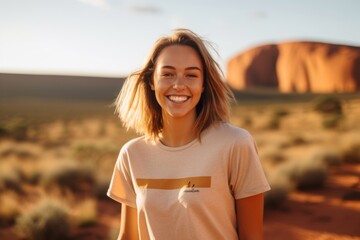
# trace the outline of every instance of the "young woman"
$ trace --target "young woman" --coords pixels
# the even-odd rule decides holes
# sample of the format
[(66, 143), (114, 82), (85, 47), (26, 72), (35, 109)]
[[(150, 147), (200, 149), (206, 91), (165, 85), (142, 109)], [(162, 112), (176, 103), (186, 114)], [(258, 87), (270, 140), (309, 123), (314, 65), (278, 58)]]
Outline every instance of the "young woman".
[(225, 239), (258, 240), (262, 239), (263, 210), (263, 192), (270, 189), (259, 160), (254, 139), (246, 130), (233, 126), (227, 122), (229, 115), (229, 101), (234, 97), (224, 82), (219, 66), (213, 59), (206, 46), (206, 42), (190, 30), (178, 29), (170, 36), (160, 38), (155, 44), (143, 68), (131, 74), (125, 83), (116, 101), (116, 110), (126, 127), (134, 129), (143, 136), (130, 141), (123, 146), (118, 157), (109, 189), (108, 196), (122, 204), (121, 223), (119, 239), (158, 239), (162, 240), (187, 239)]

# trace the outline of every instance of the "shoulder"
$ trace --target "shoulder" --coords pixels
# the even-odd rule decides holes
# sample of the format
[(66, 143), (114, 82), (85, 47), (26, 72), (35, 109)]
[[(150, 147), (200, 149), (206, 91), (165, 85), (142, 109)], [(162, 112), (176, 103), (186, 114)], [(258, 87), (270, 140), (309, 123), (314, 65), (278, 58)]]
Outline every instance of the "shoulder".
[(251, 140), (252, 142), (253, 138), (251, 134), (250, 134), (248, 130), (235, 126), (227, 122), (222, 122), (217, 124), (212, 127), (211, 132), (212, 137), (218, 137), (218, 139), (221, 139), (225, 141), (236, 142), (240, 142), (244, 141), (245, 142)]
[(120, 151), (120, 153), (124, 154), (125, 153), (140, 149), (147, 145), (148, 144), (150, 140), (146, 140), (144, 136), (140, 136), (142, 137), (133, 138), (135, 139), (130, 140), (123, 145)]
[(140, 150), (140, 149), (144, 149), (144, 147), (147, 143), (146, 139), (142, 135), (142, 137), (135, 138), (127, 142), (122, 146), (118, 155), (117, 161), (120, 165), (121, 162), (126, 162), (130, 160), (132, 155)]

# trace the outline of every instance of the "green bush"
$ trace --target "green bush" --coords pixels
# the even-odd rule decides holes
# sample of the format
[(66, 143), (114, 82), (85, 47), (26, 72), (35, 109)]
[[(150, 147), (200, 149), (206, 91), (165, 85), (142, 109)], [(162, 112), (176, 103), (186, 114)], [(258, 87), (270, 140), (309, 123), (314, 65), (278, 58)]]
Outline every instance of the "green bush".
[(54, 201), (50, 200), (43, 200), (33, 207), (30, 211), (26, 212), (17, 219), (16, 223), (16, 227), (18, 234), (22, 237), (26, 239), (35, 240), (64, 240), (69, 239), (71, 226), (70, 225), (70, 220), (67, 209), (62, 205)]

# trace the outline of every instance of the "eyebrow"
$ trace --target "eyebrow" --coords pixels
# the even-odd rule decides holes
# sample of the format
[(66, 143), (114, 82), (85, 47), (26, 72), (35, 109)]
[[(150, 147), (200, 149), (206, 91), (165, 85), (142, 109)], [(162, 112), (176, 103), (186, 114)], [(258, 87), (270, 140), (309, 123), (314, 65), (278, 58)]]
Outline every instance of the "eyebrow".
[[(201, 72), (201, 69), (199, 67), (191, 66), (193, 67), (188, 67), (184, 69), (186, 70), (197, 70)], [(161, 67), (162, 69), (165, 68), (171, 69), (175, 70), (176, 68), (172, 66), (168, 65), (163, 66)]]

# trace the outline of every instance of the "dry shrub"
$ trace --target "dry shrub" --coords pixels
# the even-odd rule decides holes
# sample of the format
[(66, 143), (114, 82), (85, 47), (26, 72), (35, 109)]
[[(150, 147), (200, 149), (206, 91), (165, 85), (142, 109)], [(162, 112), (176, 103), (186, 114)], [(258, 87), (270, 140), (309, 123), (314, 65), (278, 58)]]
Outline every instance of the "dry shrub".
[(0, 169), (0, 192), (7, 190), (12, 190), (18, 192), (22, 192), (22, 184), (19, 172), (15, 167), (14, 165), (9, 165), (5, 166), (3, 163)]
[(331, 149), (328, 147), (323, 147), (314, 153), (313, 156), (314, 161), (319, 161), (329, 166), (337, 166), (342, 164), (341, 156), (339, 150), (338, 150), (335, 148)]
[(32, 162), (26, 162), (19, 166), (20, 170), (19, 169), (20, 173), (21, 179), (25, 182), (33, 185), (38, 184), (43, 174), (42, 170), (39, 166), (39, 162), (38, 161), (34, 161)]
[(0, 227), (8, 226), (14, 224), (16, 219), (19, 215), (20, 214), (20, 210), (18, 201), (18, 197), (13, 193), (15, 192), (3, 192), (0, 196)]
[(343, 200), (347, 200), (360, 201), (360, 191), (356, 190), (351, 190), (347, 191), (347, 192), (343, 194), (342, 198)]
[(97, 218), (97, 213), (98, 215), (96, 201), (93, 199), (86, 199), (78, 204), (73, 212), (75, 216), (73, 216), (77, 226), (81, 227), (85, 227), (92, 226), (96, 224)]
[(321, 96), (315, 99), (313, 103), (314, 105), (314, 110), (320, 113), (325, 114), (339, 114), (341, 115), (343, 111), (342, 110), (342, 103), (340, 99), (334, 96), (333, 96), (323, 95), (325, 96)]
[(308, 143), (308, 141), (304, 138), (301, 136), (290, 136), (290, 137), (287, 142), (282, 143), (280, 147), (283, 148), (287, 148), (297, 146), (304, 145)]
[(341, 100), (336, 97), (332, 96), (322, 96), (314, 100), (314, 110), (322, 114), (323, 114), (323, 118), (322, 125), (323, 127), (328, 129), (337, 127), (342, 119), (343, 119), (343, 109)]
[(264, 201), (265, 207), (273, 208), (277, 208), (280, 207), (287, 198), (288, 195), (292, 189), (292, 185), (290, 181), (285, 177), (281, 175), (280, 175), (275, 172), (268, 179), (271, 187), (271, 191), (265, 192), (265, 197)]
[(42, 173), (41, 180), (42, 185), (49, 189), (54, 186), (58, 186), (62, 189), (69, 189), (73, 191), (85, 190), (94, 183), (94, 169), (88, 166), (79, 163), (75, 161), (60, 161), (53, 164), (47, 171)]
[(2, 159), (5, 158), (12, 156), (13, 156), (19, 159), (33, 159), (37, 156), (34, 152), (27, 148), (21, 147), (17, 146), (19, 145), (12, 144), (12, 145), (1, 146), (0, 149), (0, 156)]
[(347, 144), (346, 146), (343, 146), (341, 150), (342, 154), (341, 159), (342, 157), (343, 162), (348, 163), (360, 163), (360, 140), (356, 140)]
[(268, 148), (263, 148), (261, 152), (260, 150), (260, 159), (265, 162), (269, 162), (270, 164), (274, 166), (284, 163), (286, 160), (286, 159), (282, 152), (279, 148), (275, 147), (266, 147)]
[(288, 162), (279, 168), (279, 173), (285, 176), (293, 183), (296, 188), (300, 190), (317, 189), (322, 188), (325, 184), (327, 177), (327, 167), (325, 163), (321, 161), (311, 158), (306, 160), (300, 161), (302, 160), (292, 160)]
[(243, 120), (242, 121), (242, 126), (247, 127), (251, 127), (253, 125), (253, 121), (251, 117), (252, 116), (244, 116)]
[(48, 199), (44, 199), (34, 206), (29, 211), (24, 213), (17, 219), (16, 224), (16, 228), (18, 233), (21, 237), (25, 239), (38, 240), (64, 240), (69, 239), (71, 226), (67, 208), (63, 205), (53, 200)]
[(271, 115), (268, 123), (267, 126), (268, 129), (279, 129), (281, 122), (282, 118), (283, 118), (289, 114), (287, 110), (281, 109), (275, 109), (272, 113)]
[(99, 173), (96, 178), (95, 189), (95, 196), (100, 199), (108, 199), (106, 195), (109, 187), (111, 175), (111, 173), (107, 174), (103, 173)]
[(100, 146), (94, 144), (88, 143), (77, 143), (72, 147), (72, 151), (75, 159), (82, 161), (95, 161), (96, 163), (103, 159), (107, 157), (112, 159), (116, 158), (117, 155), (119, 151), (118, 147), (112, 145), (108, 145)]
[(2, 123), (3, 127), (1, 129), (2, 134), (1, 135), (10, 137), (20, 141), (22, 140), (26, 140), (28, 136), (29, 124), (27, 121), (22, 118), (14, 118), (4, 123)]
[(322, 126), (327, 129), (329, 129), (336, 128), (340, 123), (343, 118), (343, 116), (339, 114), (328, 114), (323, 116)]

